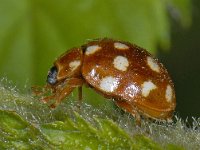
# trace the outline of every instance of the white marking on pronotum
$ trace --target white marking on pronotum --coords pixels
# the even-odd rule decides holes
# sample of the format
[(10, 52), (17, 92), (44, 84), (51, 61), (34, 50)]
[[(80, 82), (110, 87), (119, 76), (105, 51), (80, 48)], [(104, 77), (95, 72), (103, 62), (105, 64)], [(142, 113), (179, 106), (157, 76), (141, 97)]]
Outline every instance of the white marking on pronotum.
[(74, 71), (77, 67), (79, 67), (81, 63), (80, 60), (76, 60), (69, 63), (70, 70)]
[(115, 42), (114, 45), (114, 47), (121, 50), (125, 50), (129, 48), (128, 46), (124, 44), (119, 42)]
[(97, 45), (93, 45), (88, 47), (87, 48), (85, 54), (88, 55), (93, 54), (99, 50), (101, 49), (101, 47)]
[(117, 56), (116, 58), (115, 56), (113, 63), (115, 68), (121, 71), (126, 71), (128, 66), (129, 66), (129, 63), (127, 58), (123, 56)]
[(173, 92), (172, 91), (172, 87), (169, 85), (167, 85), (166, 92), (165, 93), (165, 97), (167, 101), (167, 102), (171, 102), (172, 100)]
[(153, 83), (150, 81), (145, 81), (142, 85), (142, 95), (145, 97), (147, 97), (151, 91), (157, 88), (157, 86)]
[(106, 92), (112, 92), (116, 89), (117, 89), (119, 83), (117, 79), (111, 76), (106, 76), (108, 77), (105, 77), (101, 80), (100, 85), (100, 89), (101, 89)]
[(147, 59), (147, 63), (152, 70), (156, 72), (160, 72), (160, 68), (158, 64), (152, 57), (148, 56)]

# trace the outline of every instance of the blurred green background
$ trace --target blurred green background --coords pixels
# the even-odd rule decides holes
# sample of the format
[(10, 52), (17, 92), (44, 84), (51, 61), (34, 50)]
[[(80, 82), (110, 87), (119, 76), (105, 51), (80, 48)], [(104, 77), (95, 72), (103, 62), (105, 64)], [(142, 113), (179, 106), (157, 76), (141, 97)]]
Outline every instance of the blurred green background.
[[(59, 0), (55, 1), (51, 0), (0, 0), (0, 78), (6, 77), (17, 85), (17, 87), (22, 89), (24, 86), (31, 87), (31, 85), (45, 85), (47, 72), (56, 58), (68, 49), (73, 47), (77, 47), (85, 43), (89, 39), (107, 37), (131, 42), (147, 49), (153, 54), (158, 56), (168, 69), (174, 81), (177, 95), (177, 113), (184, 118), (191, 116), (200, 117), (200, 97), (198, 93), (200, 81), (199, 76), (200, 69), (199, 64), (200, 64), (199, 53), (200, 45), (198, 41), (199, 27), (199, 22), (200, 18), (199, 14), (200, 2), (196, 0), (191, 1), (187, 0), (106, 0)], [(84, 89), (84, 97), (92, 104), (97, 105), (104, 98), (87, 89)]]

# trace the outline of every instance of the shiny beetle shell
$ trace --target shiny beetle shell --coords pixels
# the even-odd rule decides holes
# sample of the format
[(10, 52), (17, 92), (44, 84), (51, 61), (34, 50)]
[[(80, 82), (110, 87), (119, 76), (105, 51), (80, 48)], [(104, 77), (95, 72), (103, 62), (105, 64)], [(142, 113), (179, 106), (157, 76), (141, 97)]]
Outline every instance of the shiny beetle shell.
[[(156, 119), (164, 119), (166, 120), (171, 118), (176, 105), (174, 86), (172, 81), (165, 67), (155, 58), (145, 50), (135, 45), (125, 42), (105, 38), (92, 41), (79, 48), (74, 48), (60, 56), (55, 62), (48, 75), (47, 80), (48, 85), (54, 90), (54, 93), (59, 92), (54, 98), (57, 99), (57, 104), (72, 92), (75, 87), (80, 87), (84, 84), (88, 84), (89, 86), (108, 98), (114, 99), (115, 103), (120, 107), (134, 116), (137, 114)], [(66, 93), (63, 96), (62, 93)]]

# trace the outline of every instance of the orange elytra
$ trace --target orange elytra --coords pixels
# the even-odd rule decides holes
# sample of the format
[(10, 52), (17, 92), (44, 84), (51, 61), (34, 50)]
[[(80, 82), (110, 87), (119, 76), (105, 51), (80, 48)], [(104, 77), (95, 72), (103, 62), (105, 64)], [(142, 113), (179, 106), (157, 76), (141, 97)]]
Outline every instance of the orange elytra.
[(169, 120), (171, 118), (176, 106), (175, 92), (173, 83), (165, 67), (160, 62), (144, 49), (132, 44), (125, 42), (104, 38), (91, 41), (78, 48), (73, 48), (57, 58), (53, 66), (48, 73), (47, 80), (47, 87), (52, 89), (52, 96), (42, 98), (43, 102), (47, 102), (51, 99), (55, 99), (57, 101), (50, 107), (55, 107), (77, 87), (79, 87), (79, 97), (81, 100), (81, 87), (85, 84), (97, 91), (107, 98), (114, 99), (114, 102), (122, 109), (130, 113), (137, 118), (141, 116), (162, 120)]

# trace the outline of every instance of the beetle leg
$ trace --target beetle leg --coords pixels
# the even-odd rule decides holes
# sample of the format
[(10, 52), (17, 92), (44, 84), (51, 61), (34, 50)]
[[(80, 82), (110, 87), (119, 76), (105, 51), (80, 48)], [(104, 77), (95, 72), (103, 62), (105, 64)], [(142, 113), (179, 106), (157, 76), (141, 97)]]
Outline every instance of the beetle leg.
[(82, 99), (82, 88), (81, 88), (83, 84), (84, 83), (82, 79), (76, 78), (72, 78), (65, 81), (66, 82), (66, 86), (65, 86), (61, 89), (57, 89), (55, 96), (53, 96), (53, 100), (54, 99), (57, 101), (49, 107), (53, 108), (57, 107), (56, 106), (60, 104), (61, 101), (71, 93), (74, 89), (74, 88), (78, 87), (79, 89), (79, 100)]
[(141, 120), (140, 115), (135, 107), (134, 107), (130, 104), (125, 101), (121, 100), (115, 101), (115, 102), (120, 108), (124, 108), (122, 109), (130, 113), (131, 114), (133, 114), (131, 115), (135, 118), (136, 124), (136, 125), (141, 126)]
[(50, 106), (52, 108), (54, 108), (59, 105), (62, 100), (66, 97), (73, 91), (75, 87), (68, 86), (62, 89), (62, 90), (58, 92), (54, 95), (53, 95), (52, 99), (55, 99), (55, 103)]
[(39, 96), (43, 95), (46, 90), (46, 87), (38, 86), (32, 86), (31, 89), (32, 94), (35, 96)]
[(48, 103), (48, 101), (49, 101), (55, 97), (55, 94), (54, 94), (50, 96), (48, 96), (41, 98), (41, 101), (44, 103)]
[(52, 91), (54, 94), (54, 89), (51, 87), (47, 85), (43, 86), (33, 86), (31, 87), (31, 91), (34, 96), (41, 96), (48, 92), (49, 90), (53, 90)]

